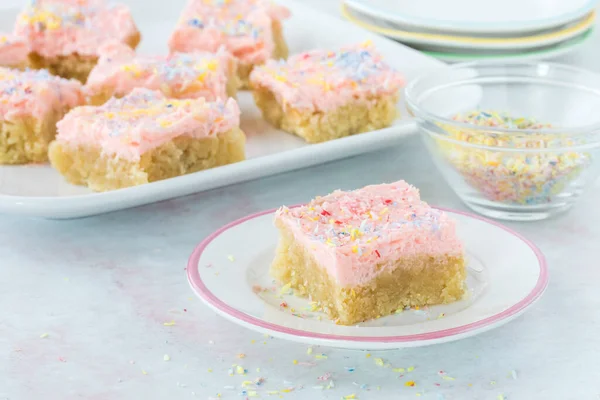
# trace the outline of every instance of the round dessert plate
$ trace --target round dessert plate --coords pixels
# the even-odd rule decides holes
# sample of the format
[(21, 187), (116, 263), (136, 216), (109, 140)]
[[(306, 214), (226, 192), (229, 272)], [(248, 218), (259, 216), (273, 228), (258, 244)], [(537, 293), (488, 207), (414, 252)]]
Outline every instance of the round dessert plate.
[(551, 29), (515, 37), (500, 35), (491, 37), (473, 36), (406, 30), (399, 29), (387, 23), (349, 9), (349, 7), (342, 5), (341, 14), (349, 21), (365, 29), (411, 45), (427, 47), (435, 46), (449, 50), (456, 49), (463, 50), (467, 49), (480, 50), (508, 50), (515, 51), (521, 49), (532, 49), (559, 43), (566, 41), (590, 29), (594, 24), (596, 17), (596, 13), (592, 12), (581, 18), (566, 25), (562, 25)]
[(482, 60), (513, 61), (531, 61), (546, 60), (564, 56), (581, 48), (591, 37), (594, 29), (590, 28), (582, 34), (565, 41), (556, 44), (528, 50), (500, 51), (481, 51), (464, 49), (464, 51), (448, 51), (444, 49), (438, 49), (431, 47), (420, 49), (422, 53), (445, 62), (464, 62)]
[(228, 224), (212, 234), (198, 245), (190, 257), (187, 269), (188, 279), (193, 291), (209, 306), (220, 315), (247, 328), (281, 338), (309, 344), (358, 349), (390, 349), (421, 346), (452, 341), (475, 335), (500, 326), (522, 314), (543, 294), (548, 281), (548, 271), (543, 255), (532, 243), (515, 232), (497, 223), (478, 216), (458, 211), (442, 209), (457, 220), (458, 234), (465, 244), (468, 270), (466, 298), (455, 303), (408, 310), (353, 326), (336, 325), (324, 314), (315, 309), (315, 304), (304, 298), (297, 297), (273, 281), (269, 274), (269, 266), (274, 256), (279, 234), (273, 224), (274, 210), (253, 214)]
[(546, 29), (568, 23), (579, 18), (592, 11), (598, 0), (505, 0), (501, 1), (457, 0), (452, 1), (442, 0), (345, 0), (345, 5), (364, 14), (410, 28), (429, 29), (427, 30), (481, 34), (528, 32)]

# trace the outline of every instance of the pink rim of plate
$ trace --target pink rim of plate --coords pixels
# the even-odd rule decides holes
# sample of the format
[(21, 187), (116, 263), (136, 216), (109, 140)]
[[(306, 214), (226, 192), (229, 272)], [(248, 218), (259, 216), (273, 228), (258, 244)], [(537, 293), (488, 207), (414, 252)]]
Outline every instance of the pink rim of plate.
[(541, 251), (530, 241), (511, 229), (497, 222), (466, 212), (439, 207), (433, 207), (440, 210), (465, 216), (482, 221), (500, 228), (523, 241), (535, 254), (538, 260), (540, 268), (540, 274), (533, 290), (524, 298), (509, 308), (493, 316), (468, 324), (448, 329), (413, 335), (372, 337), (350, 336), (317, 333), (294, 329), (264, 321), (244, 313), (228, 305), (214, 295), (205, 285), (199, 273), (198, 264), (201, 256), (206, 247), (217, 237), (229, 229), (252, 219), (268, 214), (274, 213), (276, 209), (268, 210), (252, 214), (232, 222), (217, 230), (197, 245), (189, 259), (187, 267), (188, 280), (191, 286), (202, 299), (217, 309), (234, 318), (254, 326), (288, 335), (337, 341), (375, 342), (384, 343), (424, 341), (437, 340), (466, 333), (488, 327), (519, 313), (539, 298), (546, 288), (548, 281), (548, 272), (546, 260)]

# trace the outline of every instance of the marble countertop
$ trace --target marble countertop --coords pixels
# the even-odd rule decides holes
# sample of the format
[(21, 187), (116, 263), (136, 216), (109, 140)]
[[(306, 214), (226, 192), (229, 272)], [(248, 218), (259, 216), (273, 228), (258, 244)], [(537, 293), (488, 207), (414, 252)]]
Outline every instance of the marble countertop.
[[(308, 169), (129, 210), (79, 220), (48, 221), (0, 215), (0, 399), (210, 399), (241, 399), (242, 381), (265, 378), (258, 392), (262, 398), (307, 399), (336, 399), (353, 394), (359, 399), (413, 399), (449, 400), (482, 399), (600, 399), (600, 335), (599, 267), (600, 213), (596, 211), (600, 196), (599, 180), (571, 212), (548, 221), (507, 224), (536, 243), (546, 255), (551, 275), (546, 295), (528, 312), (505, 326), (463, 341), (428, 347), (369, 353), (327, 348), (314, 349), (328, 358), (316, 360), (307, 353), (307, 346), (262, 336), (225, 320), (204, 306), (189, 289), (184, 269), (195, 244), (222, 225), (247, 214), (285, 204), (298, 203), (338, 188), (346, 189), (403, 178), (421, 189), (422, 197), (433, 204), (465, 210), (433, 165), (416, 135), (398, 147)], [(600, 71), (598, 32), (584, 48), (560, 61)], [(415, 367), (408, 373), (417, 386), (408, 388), (393, 370), (375, 365), (377, 356), (397, 366)], [(326, 389), (318, 378), (329, 373), (336, 386)], [(235, 363), (248, 371), (245, 376), (227, 372)], [(337, 4), (310, 1), (334, 13)], [(439, 370), (444, 371), (455, 380), (441, 380)], [(293, 364), (293, 360), (313, 362), (317, 365)]]

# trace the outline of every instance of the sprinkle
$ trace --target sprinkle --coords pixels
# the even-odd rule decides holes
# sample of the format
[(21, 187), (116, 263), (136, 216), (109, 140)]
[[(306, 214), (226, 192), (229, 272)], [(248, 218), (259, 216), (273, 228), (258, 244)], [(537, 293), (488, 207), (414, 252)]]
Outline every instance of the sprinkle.
[(403, 368), (393, 368), (392, 371), (398, 373), (404, 373), (405, 371), (405, 369)]
[(345, 367), (345, 369), (349, 372), (353, 372), (355, 371), (355, 367)]
[(496, 381), (492, 381), (494, 380), (490, 381), (490, 385), (496, 385)]
[(298, 360), (294, 359), (293, 362), (294, 365), (297, 365), (298, 364)]
[(410, 372), (414, 371), (415, 367), (411, 366), (412, 367), (408, 367), (407, 370), (409, 372)]
[(143, 375), (147, 375), (148, 373), (144, 370), (141, 371)]
[(444, 376), (441, 378), (447, 381), (454, 381), (455, 379), (455, 378), (448, 376)]
[(497, 400), (506, 400), (506, 397), (504, 395), (500, 394), (497, 396)]
[(325, 381), (329, 380), (332, 374), (328, 372), (328, 373), (325, 374), (321, 376), (317, 377), (317, 380), (321, 381)]
[(246, 357), (247, 356), (243, 353), (239, 353), (237, 356), (237, 358), (238, 358), (242, 359)]
[(234, 262), (235, 260), (234, 256), (232, 255), (228, 255), (227, 258), (230, 262)]
[(511, 377), (515, 380), (519, 379), (518, 378), (516, 370), (511, 370), (510, 375), (511, 373)]
[(170, 357), (168, 354), (166, 354), (163, 356), (163, 360), (166, 361), (170, 361), (171, 358)]
[(311, 353), (312, 355), (313, 349), (312, 347), (308, 347), (307, 350), (306, 354), (310, 355)]
[(58, 359), (60, 362), (66, 362), (66, 359), (61, 356), (59, 356)]
[(409, 387), (413, 387), (417, 385), (416, 384), (414, 381), (407, 381), (406, 383), (405, 381), (405, 386)]
[(289, 294), (291, 287), (291, 283), (286, 283), (280, 290), (280, 295), (287, 294)]
[(243, 368), (244, 367), (238, 365), (236, 368), (236, 372), (241, 375), (245, 375), (247, 371), (247, 370)]
[(366, 354), (366, 358), (368, 358), (372, 356), (370, 355), (372, 354), (368, 353)]
[(314, 356), (316, 357), (314, 358), (321, 359), (326, 359), (329, 357), (324, 354), (318, 354)]
[(171, 322), (164, 322), (163, 325), (166, 326), (173, 326), (177, 324), (173, 321), (169, 321)]
[(374, 360), (376, 365), (383, 367), (385, 364), (383, 359), (381, 358), (375, 358)]
[(351, 395), (344, 396), (343, 395), (342, 400), (345, 400), (358, 399), (355, 394), (349, 394)]
[(48, 333), (44, 333), (40, 335), (40, 338), (46, 338), (50, 335)]

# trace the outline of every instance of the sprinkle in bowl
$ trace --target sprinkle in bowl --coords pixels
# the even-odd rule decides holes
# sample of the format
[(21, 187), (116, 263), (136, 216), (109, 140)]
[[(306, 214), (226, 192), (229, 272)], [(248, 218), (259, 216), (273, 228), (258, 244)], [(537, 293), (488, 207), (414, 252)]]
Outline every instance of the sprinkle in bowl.
[(584, 70), (551, 63), (499, 63), (486, 61), (458, 64), (422, 76), (409, 83), (406, 88), (406, 99), (409, 112), (416, 118), (424, 140), (436, 164), (457, 195), (473, 210), (493, 218), (524, 221), (544, 219), (570, 208), (589, 184), (594, 182), (600, 170), (600, 76)]

